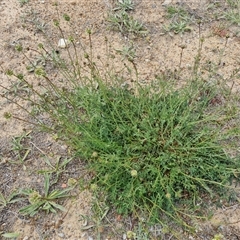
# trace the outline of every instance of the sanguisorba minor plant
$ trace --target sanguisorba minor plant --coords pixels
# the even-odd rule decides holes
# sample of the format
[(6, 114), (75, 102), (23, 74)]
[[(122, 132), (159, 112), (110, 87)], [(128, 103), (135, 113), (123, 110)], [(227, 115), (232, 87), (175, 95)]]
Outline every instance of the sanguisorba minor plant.
[[(93, 176), (91, 181), (92, 187), (106, 194), (109, 205), (114, 207), (119, 214), (132, 214), (136, 217), (143, 216), (150, 223), (163, 222), (163, 215), (186, 226), (191, 213), (200, 208), (205, 199), (215, 201), (221, 198), (225, 193), (226, 199), (234, 190), (229, 181), (239, 177), (240, 163), (238, 156), (233, 157), (228, 154), (228, 139), (238, 136), (239, 132), (237, 128), (227, 128), (226, 123), (235, 117), (238, 112), (229, 112), (222, 105), (227, 105), (228, 98), (221, 95), (221, 105), (218, 98), (221, 91), (218, 84), (210, 84), (195, 76), (180, 88), (171, 87), (171, 79), (165, 80), (163, 76), (159, 76), (146, 86), (142, 86), (136, 82), (132, 88), (123, 87), (118, 80), (118, 74), (107, 73), (102, 75), (92, 58), (92, 52), (91, 31), (89, 31), (90, 53), (84, 53), (85, 62), (81, 65), (78, 59), (72, 60), (77, 54), (69, 56), (70, 60), (69, 68), (65, 67), (66, 60), (56, 61), (56, 67), (64, 73), (66, 84), (73, 83), (71, 89), (66, 87), (57, 87), (44, 70), (35, 69), (35, 73), (41, 76), (46, 82), (48, 91), (42, 94), (40, 90), (29, 87), (37, 97), (32, 103), (39, 112), (47, 113), (51, 121), (51, 126), (45, 125), (46, 129), (50, 129), (69, 144), (81, 158), (87, 160), (89, 170)], [(71, 38), (71, 46), (76, 54), (75, 40)], [(90, 69), (83, 78), (82, 74), (84, 69)], [(27, 81), (21, 74), (21, 81)], [(17, 73), (9, 72), (17, 77)], [(60, 28), (59, 22), (56, 26)]]

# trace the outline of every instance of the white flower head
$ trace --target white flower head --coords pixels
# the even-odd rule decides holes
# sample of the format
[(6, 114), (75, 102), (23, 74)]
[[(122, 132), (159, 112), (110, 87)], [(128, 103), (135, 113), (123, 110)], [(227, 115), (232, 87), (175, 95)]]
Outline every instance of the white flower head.
[(133, 177), (137, 177), (138, 173), (136, 170), (131, 170), (131, 176)]

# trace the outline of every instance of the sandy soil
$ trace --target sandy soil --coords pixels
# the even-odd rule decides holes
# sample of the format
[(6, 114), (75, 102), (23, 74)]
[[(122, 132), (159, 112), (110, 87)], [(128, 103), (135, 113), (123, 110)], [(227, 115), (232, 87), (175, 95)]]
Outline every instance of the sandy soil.
[[(204, 38), (201, 56), (201, 74), (214, 81), (218, 79), (225, 79), (227, 84), (233, 87), (235, 92), (240, 91), (240, 79), (232, 76), (232, 72), (239, 67), (240, 38), (238, 26), (228, 26), (223, 29), (221, 24), (215, 20), (212, 13), (205, 9), (216, 1), (206, 0), (173, 1), (153, 0), (142, 0), (136, 1), (133, 17), (140, 20), (148, 30), (148, 34), (143, 37), (134, 38), (117, 32), (110, 31), (106, 21), (107, 13), (114, 7), (114, 0), (62, 0), (58, 2), (58, 14), (53, 0), (32, 0), (20, 7), (20, 1), (14, 0), (0, 0), (0, 84), (5, 87), (11, 88), (10, 94), (14, 94), (14, 91), (26, 91), (24, 87), (9, 79), (4, 72), (8, 69), (13, 69), (18, 72), (24, 71), (35, 85), (39, 80), (26, 71), (26, 59), (14, 50), (16, 44), (22, 44), (25, 48), (36, 49), (38, 43), (47, 41), (41, 32), (36, 30), (36, 26), (44, 28), (49, 38), (57, 50), (57, 44), (61, 36), (53, 26), (52, 20), (65, 13), (69, 14), (73, 23), (71, 27), (64, 25), (65, 34), (73, 34), (84, 44), (88, 44), (86, 28), (92, 29), (93, 35), (94, 56), (103, 55), (106, 50), (104, 40), (107, 36), (113, 49), (120, 49), (125, 45), (133, 43), (136, 51), (135, 63), (139, 71), (140, 80), (142, 83), (150, 81), (157, 74), (162, 72), (166, 74), (181, 70), (183, 76), (179, 80), (179, 85), (188, 77), (199, 49), (199, 39)], [(0, 97), (0, 180), (1, 184), (0, 191), (6, 196), (15, 188), (29, 187), (42, 188), (43, 177), (36, 174), (36, 170), (46, 167), (43, 154), (55, 161), (59, 155), (62, 159), (69, 157), (68, 147), (62, 143), (55, 141), (53, 137), (37, 131), (28, 123), (19, 121), (15, 119), (7, 120), (2, 116), (7, 112), (12, 112), (19, 118), (24, 118), (26, 114), (20, 107), (10, 102), (5, 98)], [(73, 240), (97, 239), (95, 228), (88, 227), (92, 223), (81, 221), (82, 215), (91, 216), (91, 194), (86, 191), (74, 193), (76, 197), (63, 203), (68, 211), (57, 215), (41, 215), (33, 219), (23, 217), (16, 212), (16, 206), (11, 206), (0, 210), (0, 232), (16, 232), (20, 233), (19, 239), (66, 239)], [(216, 210), (214, 215), (210, 222), (202, 224), (199, 228), (199, 237), (186, 235), (186, 239), (212, 239), (215, 234), (221, 233), (225, 239), (240, 239), (240, 205), (233, 205)], [(192, 31), (183, 34), (165, 33), (162, 27), (167, 24), (165, 8), (170, 4), (181, 5), (187, 9), (193, 18), (209, 19), (199, 26), (195, 23), (191, 25)], [(12, 142), (13, 137), (19, 136), (30, 131), (29, 137), (24, 138), (24, 147), (32, 149), (24, 162), (19, 164), (17, 154), (13, 151)], [(80, 179), (85, 164), (76, 159), (69, 164), (67, 173), (60, 178), (59, 187), (66, 183), (68, 178)], [(126, 225), (119, 224), (116, 229), (121, 229), (119, 234), (113, 235), (107, 229), (103, 239), (110, 235), (109, 239), (122, 239), (123, 233), (128, 230)], [(209, 72), (208, 68), (215, 64), (217, 69), (216, 73)], [(27, 108), (30, 108), (16, 96), (15, 100)], [(35, 57), (34, 53), (29, 50), (29, 57)], [(63, 54), (67, 49), (59, 49)], [(81, 230), (82, 226), (89, 230), (85, 231)], [(56, 74), (52, 68), (52, 75)], [(224, 1), (219, 1), (224, 5)]]

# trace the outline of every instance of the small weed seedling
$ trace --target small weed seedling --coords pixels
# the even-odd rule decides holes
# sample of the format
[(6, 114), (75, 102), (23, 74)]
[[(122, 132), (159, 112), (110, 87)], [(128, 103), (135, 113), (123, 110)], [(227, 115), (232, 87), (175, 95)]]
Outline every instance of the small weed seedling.
[(191, 18), (188, 13), (184, 8), (172, 6), (170, 6), (166, 8), (167, 15), (166, 16), (170, 21), (171, 22), (167, 25), (166, 25), (163, 27), (166, 32), (170, 32), (172, 31), (177, 34), (191, 31), (191, 29), (189, 25), (191, 21)]
[(134, 4), (132, 0), (119, 0), (117, 4), (117, 7), (112, 10), (116, 11), (118, 10), (123, 11), (130, 11), (134, 9)]
[(240, 5), (240, 0), (226, 0), (227, 4), (233, 9), (237, 9)]
[(18, 233), (13, 233), (15, 232), (9, 233), (0, 232), (0, 236), (1, 236), (8, 239), (17, 239), (18, 238), (20, 234)]
[(18, 0), (20, 4), (21, 8), (22, 7), (30, 1), (28, 0)]
[(133, 45), (129, 46), (123, 46), (123, 48), (121, 49), (117, 49), (116, 52), (120, 54), (122, 56), (122, 60), (126, 59), (131, 62), (133, 61), (136, 56), (135, 50), (133, 46)]
[(56, 178), (54, 182), (52, 183), (56, 183), (58, 180), (60, 174), (65, 171), (67, 164), (72, 161), (72, 158), (66, 158), (63, 160), (62, 161), (60, 155), (57, 159), (55, 164), (52, 164), (48, 158), (49, 157), (45, 157), (45, 161), (46, 163), (50, 168), (51, 169), (43, 170), (39, 170), (38, 173), (43, 174), (53, 174), (57, 175), (54, 177)]
[(92, 216), (87, 216), (81, 215), (81, 221), (83, 221), (85, 226), (84, 226), (80, 229), (85, 230), (92, 229), (96, 232), (97, 238), (98, 239), (102, 239), (101, 234), (103, 231), (104, 227), (108, 227), (112, 224), (111, 223), (107, 217), (107, 215), (109, 212), (109, 206), (107, 206), (106, 202), (106, 198), (99, 190), (95, 184), (92, 184), (91, 187), (92, 193), (93, 191), (92, 206), (91, 211), (93, 212)]
[(187, 24), (185, 21), (174, 21), (176, 22), (171, 22), (168, 26), (164, 26), (164, 30), (167, 32), (171, 32), (172, 31), (176, 34), (187, 32), (190, 32), (191, 30), (191, 29)]
[(228, 5), (229, 7), (229, 11), (228, 9), (226, 13), (225, 13), (223, 17), (227, 20), (232, 24), (240, 25), (240, 0), (227, 0)]
[(29, 136), (31, 132), (31, 131), (24, 133), (21, 135), (12, 139), (12, 151), (16, 153), (18, 157), (18, 160), (22, 163), (26, 160), (28, 156), (31, 151), (31, 148), (25, 146), (24, 141), (31, 136)]
[(19, 196), (19, 192), (17, 191), (13, 191), (8, 197), (4, 197), (2, 193), (0, 191), (0, 209), (5, 207), (9, 204), (12, 204), (19, 201), (23, 200), (25, 198), (20, 198)]
[(117, 7), (112, 10), (114, 11), (108, 15), (107, 21), (109, 22), (110, 28), (114, 30), (119, 31), (123, 34), (127, 34), (131, 33), (135, 35), (143, 35), (147, 33), (147, 32), (143, 24), (136, 20), (128, 13), (129, 11), (134, 9), (134, 5), (132, 1), (133, 0), (119, 0), (118, 4), (117, 2)]
[(168, 6), (170, 7), (167, 7), (166, 12), (167, 12), (167, 16), (165, 16), (169, 19), (178, 20), (176, 19), (185, 20), (189, 20), (189, 16), (187, 11), (184, 8), (172, 6)]
[(110, 13), (107, 20), (109, 22), (110, 28), (114, 30), (119, 31), (123, 34), (127, 34), (132, 33), (136, 35), (143, 35), (147, 33), (146, 29), (144, 28), (143, 24), (136, 20), (125, 11), (121, 11), (114, 13)]
[(58, 209), (62, 211), (66, 211), (64, 207), (56, 203), (57, 200), (64, 198), (70, 197), (69, 192), (72, 188), (67, 188), (63, 190), (56, 190), (50, 191), (50, 174), (45, 174), (44, 177), (44, 195), (42, 195), (36, 190), (28, 189), (20, 191), (22, 192), (20, 193), (28, 197), (29, 205), (20, 209), (19, 212), (24, 215), (28, 215), (33, 216), (41, 210), (43, 210), (47, 212), (47, 213), (51, 212), (56, 213), (57, 208)]
[(23, 25), (23, 27), (26, 27), (26, 24), (32, 24), (30, 25), (35, 26), (37, 32), (41, 32), (44, 33), (48, 27), (46, 22), (41, 19), (40, 14), (41, 16), (40, 12), (39, 12), (32, 8), (29, 8), (31, 9), (25, 11), (25, 14), (22, 15), (21, 18)]

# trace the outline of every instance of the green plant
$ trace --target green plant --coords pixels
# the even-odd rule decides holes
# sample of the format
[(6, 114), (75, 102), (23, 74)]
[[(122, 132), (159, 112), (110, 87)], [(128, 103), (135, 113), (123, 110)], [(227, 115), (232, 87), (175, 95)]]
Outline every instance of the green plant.
[(12, 151), (16, 153), (20, 162), (23, 163), (26, 159), (30, 153), (31, 151), (31, 149), (30, 148), (25, 146), (26, 144), (24, 143), (27, 138), (29, 138), (29, 136), (32, 131), (28, 131), (30, 132), (25, 132), (21, 135), (12, 139)]
[(168, 6), (166, 9), (167, 15), (165, 16), (169, 19), (175, 19), (188, 20), (190, 18), (188, 13), (184, 8), (172, 6)]
[(113, 10), (108, 16), (107, 21), (109, 22), (110, 28), (114, 30), (119, 31), (123, 34), (127, 34), (132, 33), (138, 35), (143, 35), (147, 33), (146, 29), (144, 28), (143, 24), (136, 20), (131, 16), (129, 15), (128, 11), (132, 10), (134, 9), (134, 5), (132, 1), (133, 0), (119, 0), (116, 7)]
[(38, 173), (43, 174), (54, 174), (56, 175), (54, 183), (56, 183), (58, 181), (59, 175), (65, 171), (66, 169), (67, 164), (72, 161), (73, 158), (66, 158), (62, 160), (61, 161), (61, 156), (57, 157), (55, 165), (54, 163), (53, 165), (47, 156), (44, 159), (46, 163), (50, 168), (51, 169), (39, 170)]
[(176, 22), (172, 22), (168, 25), (165, 25), (164, 28), (165, 31), (168, 32), (172, 31), (177, 34), (186, 32), (190, 32), (191, 30), (191, 29), (187, 24), (185, 21), (179, 21), (181, 22), (174, 21)]
[[(162, 209), (166, 211), (174, 208), (173, 201), (178, 201), (185, 195), (184, 191), (190, 192), (186, 195), (196, 198), (202, 188), (213, 195), (209, 186), (220, 181), (222, 185), (226, 184), (226, 180), (220, 176), (228, 163), (232, 162), (218, 146), (216, 137), (221, 137), (211, 127), (203, 126), (209, 121), (213, 122), (217, 120), (214, 116), (206, 116), (203, 110), (213, 95), (203, 97), (202, 101), (190, 102), (194, 95), (179, 90), (165, 95), (163, 90), (160, 94), (150, 94), (150, 89), (139, 89), (139, 97), (126, 90), (104, 88), (89, 97), (81, 92), (76, 96), (80, 96), (79, 103), (84, 96), (90, 107), (86, 110), (91, 118), (86, 122), (77, 127), (84, 137), (76, 145), (76, 149), (80, 149), (84, 157), (89, 158), (92, 152), (98, 152), (98, 157), (90, 162), (91, 169), (98, 174), (94, 181), (109, 192), (109, 199), (117, 208), (120, 213), (125, 213), (141, 206), (150, 204), (152, 207)], [(197, 89), (204, 94), (205, 90), (199, 87)], [(205, 177), (207, 169), (212, 173)], [(225, 174), (227, 178), (231, 175), (231, 171)], [(209, 167), (209, 157), (212, 161)], [(222, 162), (225, 157), (227, 162)], [(192, 92), (193, 88), (187, 91)], [(100, 103), (96, 99), (101, 99)]]
[(226, 0), (227, 4), (232, 8), (238, 8), (240, 4), (240, 1), (238, 0)]
[(122, 60), (126, 59), (131, 62), (135, 60), (134, 59), (136, 56), (135, 47), (134, 49), (133, 45), (129, 46), (123, 46), (123, 48), (121, 49), (117, 49), (116, 52), (120, 54), (121, 56), (122, 54)]
[[(224, 196), (228, 197), (233, 190), (229, 183), (234, 178), (239, 179), (240, 166), (237, 153), (235, 158), (228, 154), (229, 146), (232, 139), (239, 137), (239, 126), (226, 127), (230, 120), (234, 121), (240, 112), (236, 110), (229, 112), (224, 102), (228, 102), (231, 98), (231, 90), (226, 93), (222, 90), (220, 82), (210, 83), (198, 75), (199, 64), (201, 57), (202, 40), (200, 38), (199, 51), (195, 61), (193, 78), (187, 81), (185, 85), (174, 89), (170, 76), (166, 79), (163, 75), (158, 76), (145, 86), (141, 86), (138, 81), (134, 82), (132, 89), (121, 88), (120, 74), (115, 71), (104, 73), (100, 71), (94, 59), (91, 37), (91, 30), (87, 30), (90, 46), (89, 52), (84, 51), (84, 62), (82, 67), (76, 51), (75, 41), (72, 37), (70, 43), (73, 48), (74, 56), (69, 52), (69, 62), (62, 60), (66, 65), (56, 64), (68, 83), (67, 87), (60, 87), (49, 78), (46, 72), (41, 68), (35, 69), (35, 74), (43, 79), (48, 88), (47, 94), (42, 94), (40, 90), (31, 89), (35, 98), (28, 100), (42, 113), (47, 114), (52, 121), (44, 125), (39, 119), (40, 125), (53, 132), (62, 140), (66, 141), (78, 155), (88, 163), (88, 169), (92, 177), (91, 186), (101, 190), (106, 196), (106, 202), (120, 214), (124, 215), (131, 214), (135, 219), (144, 215), (148, 223), (157, 224), (166, 227), (169, 220), (174, 220), (182, 226), (192, 229), (189, 225), (191, 218), (196, 217), (202, 218), (201, 214), (202, 206), (211, 199), (216, 202)], [(23, 213), (33, 215), (39, 210), (55, 211), (59, 206), (55, 206), (49, 190), (49, 176), (45, 176), (45, 197), (35, 190), (25, 191), (31, 204), (20, 211)], [(65, 192), (58, 191), (54, 196), (65, 196)], [(99, 211), (100, 221), (107, 211)], [(53, 24), (62, 31), (57, 19)], [(219, 95), (225, 100), (217, 104)], [(21, 74), (20, 78), (27, 82)], [(22, 52), (21, 45), (17, 48)]]
[(37, 10), (33, 8), (29, 7), (25, 12), (24, 10), (24, 14), (20, 16), (20, 17), (22, 21), (22, 26), (25, 28), (27, 24), (31, 24), (30, 25), (35, 27), (35, 31), (39, 32), (44, 33), (48, 27), (47, 23), (43, 20), (41, 18), (41, 13)]
[(119, 0), (117, 3), (117, 4), (116, 8), (112, 9), (115, 11), (119, 10), (124, 11), (130, 11), (134, 9), (134, 4), (132, 0)]
[(0, 236), (5, 237), (3, 238), (8, 238), (12, 239), (10, 238), (14, 239), (19, 238), (17, 237), (21, 234), (17, 233), (12, 232), (14, 233), (8, 233), (0, 232)]
[(235, 24), (239, 25), (240, 23), (240, 15), (239, 11), (230, 10), (225, 14), (225, 18), (233, 24)]
[(107, 19), (108, 23), (109, 21), (110, 28), (114, 30), (119, 31), (123, 34), (127, 34), (132, 33), (138, 35), (143, 35), (147, 33), (146, 29), (145, 28), (142, 23), (141, 23), (137, 20), (136, 20), (125, 11), (118, 11), (120, 12), (110, 13)]
[(0, 209), (4, 208), (5, 207), (9, 204), (10, 204), (23, 200), (23, 198), (22, 198), (17, 197), (19, 196), (19, 192), (17, 191), (13, 191), (8, 197), (4, 197), (4, 196), (0, 191)]
[(235, 1), (229, 0), (227, 2), (230, 8), (224, 15), (224, 18), (229, 21), (233, 24), (235, 24), (239, 25), (240, 23), (240, 1), (238, 0)]
[(21, 194), (22, 194), (28, 197), (29, 205), (24, 207), (19, 210), (20, 213), (24, 215), (28, 215), (33, 216), (41, 210), (43, 210), (47, 212), (47, 213), (51, 212), (56, 213), (57, 208), (58, 209), (62, 211), (65, 211), (64, 207), (59, 204), (56, 203), (57, 200), (64, 198), (70, 197), (69, 192), (72, 188), (67, 188), (63, 190), (54, 190), (50, 191), (50, 174), (44, 174), (44, 193), (42, 196), (39, 191), (32, 189), (21, 190)]
[(9, 88), (7, 90), (5, 87), (5, 92), (3, 93), (7, 98), (7, 96), (12, 95), (15, 97), (20, 96), (20, 95), (25, 96), (29, 94), (29, 89), (27, 85), (22, 81), (19, 79), (16, 80), (18, 81), (11, 82), (11, 84)]
[(146, 228), (142, 222), (140, 220), (134, 231), (136, 235), (136, 239), (141, 240), (146, 240), (150, 239), (150, 235), (149, 232), (148, 234), (149, 230), (146, 230)]
[(225, 237), (221, 234), (216, 234), (212, 240), (223, 240), (224, 238)]
[[(180, 215), (190, 216), (180, 207), (183, 203), (189, 209), (198, 209), (200, 201), (203, 195), (213, 199), (219, 198), (223, 191), (227, 192), (228, 180), (234, 177), (234, 171), (239, 172), (239, 163), (226, 154), (220, 142), (231, 135), (223, 130), (224, 121), (232, 116), (220, 116), (224, 113), (213, 106), (217, 93), (217, 86), (193, 82), (178, 90), (170, 90), (169, 85), (165, 85), (159, 80), (147, 87), (138, 86), (136, 96), (129, 90), (114, 86), (110, 87), (100, 80), (98, 90), (93, 91), (88, 87), (78, 88), (68, 96), (71, 103), (75, 103), (73, 111), (59, 106), (60, 113), (58, 122), (62, 123), (62, 136), (71, 136), (69, 141), (74, 147), (79, 155), (89, 161), (89, 168), (94, 173), (93, 183), (107, 193), (108, 202), (116, 207), (118, 213), (125, 214), (143, 212), (148, 212), (149, 222), (161, 221), (158, 215), (163, 213), (180, 223), (186, 225)], [(82, 109), (81, 117), (76, 113), (76, 109)]]
[(164, 26), (164, 30), (167, 32), (173, 31), (175, 34), (187, 32), (192, 30), (191, 29), (189, 25), (192, 20), (189, 14), (184, 8), (172, 6), (170, 6), (166, 8), (167, 15), (165, 16), (170, 20), (169, 24), (165, 25)]
[(30, 1), (28, 0), (18, 0), (20, 4), (21, 7), (28, 3)]
[[(106, 197), (98, 190), (94, 184), (90, 187), (93, 194), (91, 211), (92, 213), (90, 217), (89, 215), (85, 216), (81, 215), (81, 217), (80, 221), (81, 221), (85, 222), (84, 226), (80, 229), (84, 230), (93, 229), (96, 233), (96, 239), (100, 240), (101, 239), (102, 239), (101, 235), (103, 231), (104, 228), (108, 227), (113, 225), (107, 216), (109, 212), (110, 208), (109, 207), (106, 203)], [(89, 225), (86, 223), (90, 223)]]

